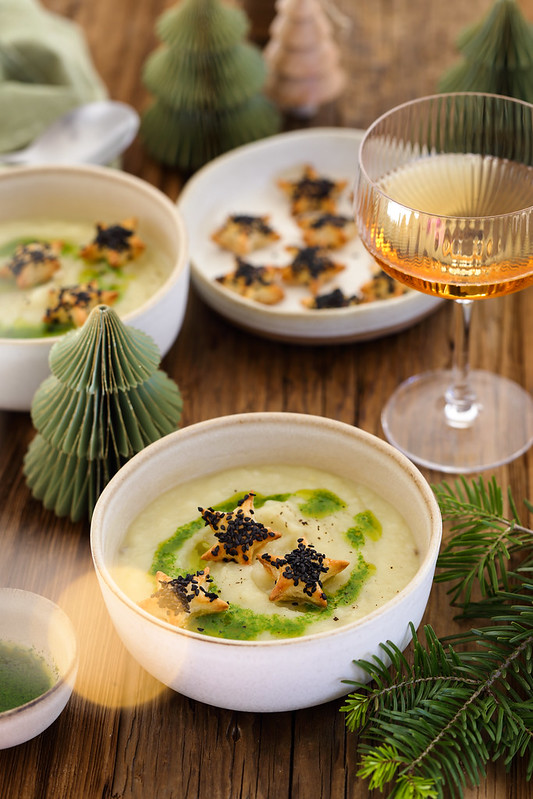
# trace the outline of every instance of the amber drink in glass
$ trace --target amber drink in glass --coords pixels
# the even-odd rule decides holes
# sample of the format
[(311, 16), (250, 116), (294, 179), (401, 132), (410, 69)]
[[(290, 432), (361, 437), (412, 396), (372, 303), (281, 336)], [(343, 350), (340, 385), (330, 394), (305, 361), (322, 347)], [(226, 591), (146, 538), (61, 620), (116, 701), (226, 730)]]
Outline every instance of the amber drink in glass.
[(472, 371), (469, 364), (470, 320), (474, 300), (505, 295), (528, 287), (533, 281), (533, 106), (508, 97), (474, 93), (436, 95), (406, 103), (383, 115), (369, 128), (361, 144), (355, 205), (361, 240), (383, 270), (402, 283), (418, 291), (454, 300), (457, 314), (453, 368), (420, 374), (400, 385), (387, 404), (381, 417), (387, 439), (420, 465), (446, 472), (466, 473), (488, 469), (507, 462), (526, 451), (533, 441), (533, 402), (527, 390), (505, 377), (481, 370)]

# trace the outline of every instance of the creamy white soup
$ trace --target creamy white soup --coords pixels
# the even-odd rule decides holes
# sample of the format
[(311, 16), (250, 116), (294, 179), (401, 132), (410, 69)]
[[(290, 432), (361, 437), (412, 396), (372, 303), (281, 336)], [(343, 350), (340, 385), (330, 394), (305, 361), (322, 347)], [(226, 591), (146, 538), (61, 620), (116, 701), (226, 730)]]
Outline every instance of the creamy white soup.
[[(142, 602), (159, 588), (154, 574), (160, 571), (170, 578), (194, 574), (209, 566), (212, 582), (209, 589), (230, 605), (227, 610), (207, 615), (191, 615), (185, 627), (208, 635), (247, 640), (292, 637), (340, 627), (364, 616), (381, 606), (403, 589), (416, 573), (419, 565), (419, 556), (413, 536), (402, 516), (378, 494), (366, 487), (313, 468), (280, 465), (232, 469), (177, 486), (150, 503), (137, 517), (126, 532), (113, 572), (118, 585), (136, 602)], [(297, 547), (301, 538), (330, 560), (347, 562), (347, 566), (322, 585), (327, 605), (319, 608), (309, 602), (273, 601), (269, 598), (275, 581), (257, 558), (265, 553), (281, 559)], [(281, 536), (258, 547), (250, 564), (203, 560), (201, 556), (218, 542), (213, 529), (205, 523), (199, 510), (208, 507), (221, 512), (232, 511), (243, 497), (254, 491), (254, 519)]]
[(170, 274), (173, 266), (170, 259), (148, 240), (144, 251), (118, 268), (112, 268), (105, 260), (89, 261), (80, 256), (80, 249), (95, 239), (95, 223), (74, 223), (58, 220), (27, 221), (19, 220), (0, 225), (0, 269), (11, 260), (17, 247), (32, 242), (61, 242), (61, 247), (58, 258), (61, 266), (45, 282), (21, 289), (14, 280), (7, 277), (0, 277), (0, 337), (15, 337), (20, 338), (56, 335), (74, 326), (45, 324), (44, 317), (49, 300), (49, 290), (79, 285), (94, 281), (100, 290), (116, 291), (118, 295), (112, 305), (119, 315), (124, 315), (139, 307), (162, 286)]

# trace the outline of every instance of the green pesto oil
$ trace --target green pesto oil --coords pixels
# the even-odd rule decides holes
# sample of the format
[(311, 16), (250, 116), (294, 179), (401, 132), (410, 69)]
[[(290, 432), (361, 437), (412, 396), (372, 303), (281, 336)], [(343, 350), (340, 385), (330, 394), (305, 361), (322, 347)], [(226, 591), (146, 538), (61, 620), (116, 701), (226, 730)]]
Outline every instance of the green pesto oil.
[(337, 607), (354, 602), (362, 588), (367, 577), (375, 571), (375, 566), (366, 563), (360, 554), (347, 582), (337, 591), (331, 594), (326, 591), (328, 603), (327, 608), (319, 608), (313, 605), (300, 606), (292, 619), (278, 614), (263, 614), (232, 604), (228, 610), (221, 613), (192, 618), (188, 628), (192, 630), (216, 637), (243, 640), (253, 640), (259, 637), (261, 633), (268, 632), (273, 638), (288, 638), (302, 636), (309, 625), (321, 618), (332, 616)]
[(297, 492), (297, 496), (305, 499), (305, 502), (299, 505), (299, 509), (301, 513), (307, 516), (317, 518), (323, 518), (336, 512), (342, 509), (347, 505), (336, 495), (332, 492), (325, 489), (317, 489), (313, 490), (305, 489)]
[[(176, 576), (185, 574), (187, 570), (181, 569), (176, 565), (176, 556), (183, 544), (205, 526), (205, 522), (199, 517), (177, 528), (176, 532), (168, 539), (160, 544), (155, 553), (150, 573), (154, 574), (158, 571), (162, 571), (168, 575)], [(247, 492), (242, 492), (214, 506), (214, 510), (225, 513), (230, 512), (245, 497)], [(284, 502), (291, 494), (280, 494), (264, 495), (257, 492), (254, 499), (254, 508), (261, 508), (267, 500)], [(197, 571), (205, 566), (205, 562), (200, 560), (200, 555), (209, 548), (206, 542), (200, 542), (197, 547), (198, 555), (198, 563), (189, 563), (189, 571)]]
[(382, 524), (370, 510), (366, 510), (357, 514), (354, 518), (354, 525), (347, 530), (346, 534), (348, 539), (353, 546), (357, 547), (361, 547), (367, 537), (374, 541), (378, 540), (382, 534)]
[[(233, 604), (223, 613), (192, 617), (187, 629), (215, 637), (242, 640), (254, 640), (266, 632), (274, 638), (289, 638), (304, 635), (306, 628), (318, 619), (334, 615), (336, 608), (355, 602), (368, 577), (375, 572), (375, 567), (365, 561), (359, 552), (347, 581), (336, 592), (330, 593), (325, 589), (328, 603), (326, 608), (319, 608), (311, 604), (299, 606), (291, 618), (275, 613), (261, 613)], [(199, 556), (209, 547), (208, 541), (200, 541), (195, 548), (195, 553), (184, 568), (178, 564), (179, 551), (186, 541), (204, 528), (205, 522), (199, 517), (180, 526), (170, 538), (160, 544), (155, 553), (150, 572), (154, 574), (160, 570), (173, 577), (200, 570), (206, 566)], [(303, 501), (298, 507), (303, 516), (323, 518), (345, 508), (347, 504), (332, 492), (325, 489), (302, 489), (293, 494)], [(356, 514), (353, 526), (345, 531), (345, 538), (356, 551), (364, 544), (366, 536), (375, 541), (381, 534), (381, 524), (371, 510)], [(268, 501), (286, 502), (292, 493), (266, 495), (256, 494), (253, 505), (258, 509)], [(214, 506), (215, 511), (230, 512), (247, 493), (242, 492)], [(217, 591), (216, 585), (212, 584), (211, 590)]]
[(38, 697), (51, 688), (54, 683), (54, 678), (43, 657), (31, 649), (10, 642), (0, 641), (0, 713), (20, 706)]

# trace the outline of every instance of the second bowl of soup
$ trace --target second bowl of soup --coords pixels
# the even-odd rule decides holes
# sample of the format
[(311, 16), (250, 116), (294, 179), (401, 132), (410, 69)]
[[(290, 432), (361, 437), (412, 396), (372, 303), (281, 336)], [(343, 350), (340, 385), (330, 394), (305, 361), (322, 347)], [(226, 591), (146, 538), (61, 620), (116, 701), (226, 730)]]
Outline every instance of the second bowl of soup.
[(115, 169), (96, 166), (56, 165), (14, 168), (0, 172), (0, 251), (0, 409), (29, 410), (36, 389), (49, 372), (48, 358), (51, 347), (65, 331), (82, 324), (93, 305), (104, 303), (114, 307), (125, 323), (135, 326), (152, 336), (164, 356), (181, 329), (188, 293), (188, 242), (184, 223), (176, 206), (159, 190), (142, 180)]

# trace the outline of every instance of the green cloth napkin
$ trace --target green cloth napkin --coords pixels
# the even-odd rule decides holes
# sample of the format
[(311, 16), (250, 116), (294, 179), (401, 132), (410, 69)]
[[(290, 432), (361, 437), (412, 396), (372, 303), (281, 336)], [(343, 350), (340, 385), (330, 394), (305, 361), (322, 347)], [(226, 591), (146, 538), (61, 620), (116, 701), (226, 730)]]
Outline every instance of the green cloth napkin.
[(18, 149), (28, 144), (59, 116), (80, 104), (105, 98), (108, 92), (95, 69), (82, 31), (76, 23), (45, 10), (36, 0), (0, 0), (0, 153)]

